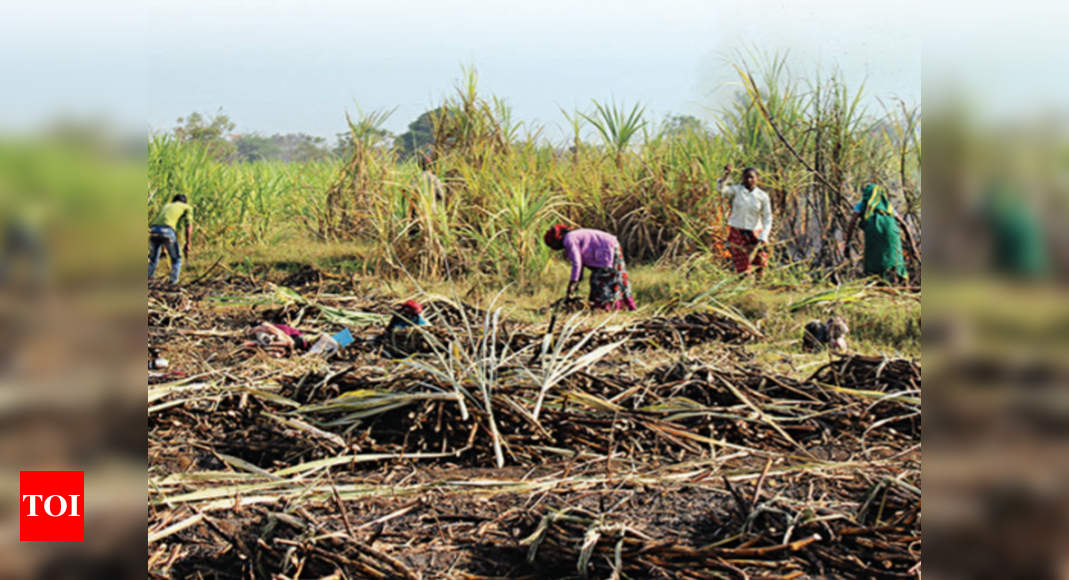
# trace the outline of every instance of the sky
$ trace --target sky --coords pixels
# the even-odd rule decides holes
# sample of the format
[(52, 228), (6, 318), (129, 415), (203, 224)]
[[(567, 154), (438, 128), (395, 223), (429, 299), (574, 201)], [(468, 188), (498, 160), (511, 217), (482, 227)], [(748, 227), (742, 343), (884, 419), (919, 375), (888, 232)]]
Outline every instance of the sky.
[(98, 1), (46, 0), (5, 8), (8, 18), (0, 18), (0, 66), (11, 85), (27, 89), (3, 97), (0, 125), (16, 125), (67, 112), (98, 111), (122, 125), (157, 131), (173, 129), (178, 118), (195, 111), (210, 115), (221, 109), (237, 124), (236, 132), (263, 134), (301, 132), (329, 138), (346, 129), (345, 112), (393, 111), (384, 127), (395, 133), (454, 91), (467, 66), (478, 72), (480, 93), (500, 97), (511, 105), (515, 119), (544, 128), (546, 137), (564, 137), (565, 111), (591, 111), (593, 101), (646, 106), (648, 120), (658, 121), (668, 114), (688, 114), (708, 119), (736, 89), (730, 59), (746, 52), (787, 53), (794, 73), (807, 81), (815, 70), (840, 70), (850, 87), (864, 86), (872, 110), (897, 97), (916, 105), (921, 101), (922, 32), (917, 24), (920, 0), (893, 3), (751, 0), (709, 1), (687, 0), (638, 1), (338, 0)]

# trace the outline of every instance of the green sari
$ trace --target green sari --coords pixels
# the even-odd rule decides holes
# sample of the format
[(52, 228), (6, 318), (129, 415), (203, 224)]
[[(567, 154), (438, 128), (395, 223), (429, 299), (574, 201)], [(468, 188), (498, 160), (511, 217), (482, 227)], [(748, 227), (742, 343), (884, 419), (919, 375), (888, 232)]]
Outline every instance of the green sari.
[(1006, 184), (998, 183), (988, 188), (985, 194), (982, 214), (993, 235), (994, 247), (994, 266), (1001, 271), (1025, 278), (1042, 276), (1048, 273), (1049, 265), (1047, 251), (1044, 245), (1041, 222), (1025, 202), (1021, 195)]
[(901, 245), (901, 234), (886, 189), (874, 184), (869, 184), (864, 187), (861, 201), (855, 209), (860, 213), (865, 240), (864, 245), (864, 273), (878, 275), (889, 280), (892, 274), (905, 279), (907, 275)]

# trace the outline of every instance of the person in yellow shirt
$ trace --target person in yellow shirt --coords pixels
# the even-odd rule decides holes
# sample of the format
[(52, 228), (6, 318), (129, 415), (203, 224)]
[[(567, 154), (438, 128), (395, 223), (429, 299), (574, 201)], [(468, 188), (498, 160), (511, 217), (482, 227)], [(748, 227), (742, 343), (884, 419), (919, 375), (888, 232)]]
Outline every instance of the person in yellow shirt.
[[(170, 281), (173, 285), (178, 283), (183, 254), (188, 257), (193, 230), (193, 207), (189, 205), (185, 195), (179, 194), (174, 196), (171, 202), (164, 205), (156, 217), (150, 223), (148, 279), (153, 279), (162, 248), (166, 248), (171, 261)], [(178, 241), (176, 232), (180, 224), (184, 224), (185, 234), (185, 239), (183, 251), (179, 252)]]

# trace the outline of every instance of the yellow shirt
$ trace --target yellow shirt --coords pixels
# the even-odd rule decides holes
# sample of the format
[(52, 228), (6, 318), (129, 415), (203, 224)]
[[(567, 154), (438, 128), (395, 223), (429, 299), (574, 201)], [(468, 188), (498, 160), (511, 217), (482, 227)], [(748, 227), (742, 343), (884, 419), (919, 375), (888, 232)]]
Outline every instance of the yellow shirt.
[(179, 223), (184, 219), (187, 225), (192, 225), (193, 209), (188, 203), (180, 202), (170, 202), (163, 206), (156, 218), (150, 222), (149, 226), (168, 226), (177, 231)]

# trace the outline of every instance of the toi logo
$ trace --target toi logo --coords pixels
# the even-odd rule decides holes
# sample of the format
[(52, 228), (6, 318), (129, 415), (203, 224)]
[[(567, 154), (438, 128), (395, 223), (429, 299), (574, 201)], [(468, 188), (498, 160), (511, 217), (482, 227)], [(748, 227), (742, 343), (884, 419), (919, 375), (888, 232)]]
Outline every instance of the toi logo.
[(20, 471), (20, 541), (84, 541), (84, 471)]

